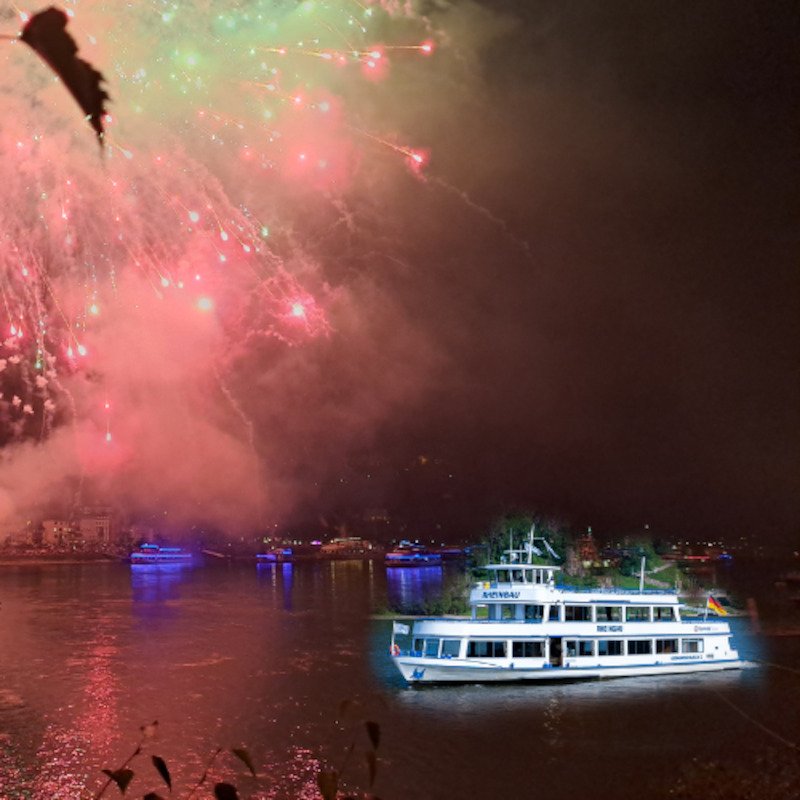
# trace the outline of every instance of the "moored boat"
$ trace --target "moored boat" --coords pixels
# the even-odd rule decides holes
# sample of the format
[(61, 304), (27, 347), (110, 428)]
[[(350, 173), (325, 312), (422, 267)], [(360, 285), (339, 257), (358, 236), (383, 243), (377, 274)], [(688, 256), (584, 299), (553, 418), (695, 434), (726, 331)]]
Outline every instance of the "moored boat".
[(436, 548), (435, 552), (439, 554), (443, 561), (453, 561), (462, 560), (467, 557), (467, 551), (462, 547), (444, 545)]
[(308, 544), (284, 544), (270, 548), (269, 550), (262, 552), (256, 554), (256, 560), (258, 564), (267, 564), (279, 562), (291, 562), (315, 560), (320, 556), (320, 546), (318, 542)]
[(279, 562), (289, 562), (293, 560), (293, 551), (291, 547), (279, 547), (263, 553), (256, 554), (256, 560), (258, 564), (267, 564)]
[(372, 556), (374, 552), (373, 544), (368, 540), (358, 537), (338, 537), (321, 544), (320, 551), (320, 557), (330, 559), (368, 558)]
[(681, 607), (676, 592), (663, 590), (578, 589), (556, 585), (557, 565), (533, 563), (534, 541), (533, 536), (521, 549), (508, 549), (504, 562), (487, 565), (489, 578), (474, 585), (470, 593), (471, 617), (420, 619), (410, 625), (394, 622), (390, 650), (394, 664), (409, 683), (460, 682), (497, 682), (657, 675), (742, 668), (743, 664), (732, 644), (730, 627), (726, 622), (681, 618)]
[(439, 566), (442, 564), (442, 555), (431, 551), (424, 547), (419, 545), (412, 544), (403, 540), (397, 547), (389, 551), (385, 554), (384, 561), (387, 567), (406, 567)]
[(179, 547), (164, 547), (156, 544), (144, 543), (138, 549), (130, 554), (130, 561), (132, 565), (143, 564), (162, 564), (191, 563), (193, 559), (193, 554)]

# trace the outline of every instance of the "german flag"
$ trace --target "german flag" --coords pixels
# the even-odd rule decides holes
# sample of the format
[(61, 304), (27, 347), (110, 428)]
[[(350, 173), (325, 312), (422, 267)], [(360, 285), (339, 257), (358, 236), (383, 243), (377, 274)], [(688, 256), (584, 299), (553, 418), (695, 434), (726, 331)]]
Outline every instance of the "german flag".
[(727, 611), (721, 606), (719, 602), (709, 595), (707, 602), (707, 609), (712, 611), (718, 615), (723, 616), (727, 616)]

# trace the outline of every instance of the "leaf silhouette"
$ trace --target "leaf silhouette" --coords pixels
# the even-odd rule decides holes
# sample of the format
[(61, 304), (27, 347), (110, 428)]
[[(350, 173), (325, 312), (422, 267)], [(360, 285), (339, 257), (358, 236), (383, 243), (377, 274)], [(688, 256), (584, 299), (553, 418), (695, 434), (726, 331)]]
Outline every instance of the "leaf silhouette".
[(324, 800), (336, 800), (338, 789), (339, 776), (337, 770), (321, 770), (317, 775), (317, 785)]
[(142, 735), (143, 740), (147, 739), (147, 740), (155, 738), (158, 732), (158, 721), (156, 720), (151, 723), (141, 726), (140, 727), (140, 731)]
[(240, 748), (232, 748), (231, 752), (245, 764), (253, 777), (256, 777), (256, 773), (250, 754), (246, 749)]
[(377, 767), (377, 758), (374, 750), (365, 752), (365, 756), (369, 771), (369, 785), (370, 789), (374, 783)]
[(380, 725), (373, 721), (366, 721), (365, 724), (366, 729), (371, 742), (374, 749), (377, 749), (380, 741)]
[(103, 118), (106, 113), (105, 102), (110, 98), (100, 84), (104, 82), (104, 76), (87, 62), (77, 56), (78, 48), (74, 40), (66, 30), (68, 18), (64, 12), (54, 7), (49, 8), (33, 15), (23, 28), (19, 38), (40, 56), (61, 79), (67, 89), (81, 108), (94, 131), (101, 146), (104, 134)]
[(239, 800), (238, 790), (233, 785), (226, 783), (217, 783), (214, 788), (214, 795), (217, 800)]
[(170, 790), (171, 792), (172, 786), (170, 772), (163, 758), (154, 755), (151, 757), (154, 766)]
[(102, 770), (118, 787), (123, 796), (134, 775), (134, 771), (126, 768), (112, 771), (106, 769)]

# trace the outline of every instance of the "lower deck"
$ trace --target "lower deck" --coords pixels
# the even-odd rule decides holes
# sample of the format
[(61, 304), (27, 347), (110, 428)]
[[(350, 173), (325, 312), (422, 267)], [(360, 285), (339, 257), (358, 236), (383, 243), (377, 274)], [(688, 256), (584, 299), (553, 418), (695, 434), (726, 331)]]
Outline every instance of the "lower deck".
[(394, 659), (397, 668), (409, 683), (466, 683), (576, 680), (718, 671), (728, 669), (738, 669), (745, 665), (737, 658), (684, 662), (651, 662), (581, 665), (567, 664), (556, 668), (547, 663), (537, 665), (514, 662), (506, 664), (492, 663), (479, 663), (463, 660), (453, 660), (447, 663), (423, 657), (399, 656)]
[(406, 651), (392, 641), (392, 656), (397, 667), (409, 682), (449, 682), (547, 680), (678, 673), (737, 668), (742, 664), (727, 631), (708, 635), (688, 634), (608, 636), (554, 636), (501, 638), (467, 635), (455, 637), (413, 635)]

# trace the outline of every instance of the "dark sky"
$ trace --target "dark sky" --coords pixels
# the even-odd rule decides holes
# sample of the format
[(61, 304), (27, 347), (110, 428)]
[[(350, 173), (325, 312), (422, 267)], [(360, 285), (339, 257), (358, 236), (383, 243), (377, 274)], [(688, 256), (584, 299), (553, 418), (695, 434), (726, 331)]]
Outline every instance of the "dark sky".
[[(68, 94), (51, 86), (38, 61), (9, 52), (0, 92), (6, 105), (6, 201), (5, 298), (13, 322), (17, 303), (32, 330), (53, 298), (47, 329), (57, 349), (73, 312), (82, 320), (96, 273), (105, 299), (87, 328), (89, 366), (75, 370), (59, 356), (56, 380), (35, 374), (39, 339), (4, 340), (0, 361), (0, 522), (95, 499), (183, 526), (201, 520), (233, 534), (294, 523), (358, 516), (367, 508), (385, 509), (413, 535), (479, 536), (493, 516), (520, 508), (610, 535), (643, 529), (674, 536), (749, 535), (800, 547), (800, 135), (800, 7), (796, 2), (625, 0), (389, 0), (374, 4), (358, 46), (387, 46), (379, 80), (358, 57), (342, 68), (308, 54), (295, 39), (339, 49), (353, 3), (274, 4), (270, 26), (234, 29), (222, 43), (209, 4), (170, 28), (135, 3), (124, 12), (130, 23), (107, 30), (102, 9), (70, 22), (76, 35), (101, 38), (107, 50), (92, 55), (107, 76), (126, 156), (99, 170), (95, 143)], [(172, 70), (158, 54), (192, 42), (210, 58), (192, 58), (192, 91), (156, 77), (142, 85), (139, 64)], [(134, 253), (149, 251), (158, 242), (156, 269), (184, 276), (185, 300), (162, 290), (164, 275), (142, 271)], [(27, 242), (48, 272), (31, 290), (19, 271), (14, 241)], [(406, 147), (423, 148), (431, 159), (419, 173), (409, 168)], [(28, 158), (18, 161), (19, 141), (44, 130)], [(48, 392), (56, 399), (52, 432), (45, 423)], [(262, 72), (267, 69), (281, 90), (267, 97)], [(64, 216), (61, 191), (74, 192), (72, 216)], [(53, 217), (80, 232), (65, 239)], [(427, 38), (436, 43), (429, 56), (414, 47)], [(252, 60), (254, 42), (265, 48), (263, 63)], [(228, 228), (254, 243), (240, 248)]]
[[(245, 261), (219, 278), (214, 328), (199, 319), (194, 304), (154, 303), (151, 285), (129, 271), (113, 314), (98, 319), (92, 371), (65, 378), (88, 440), (104, 450), (77, 454), (69, 424), (54, 431), (47, 444), (4, 449), (0, 507), (40, 507), (45, 496), (72, 503), (90, 462), (98, 497), (127, 509), (183, 522), (201, 519), (230, 531), (356, 516), (368, 508), (384, 508), (414, 536), (479, 537), (492, 517), (521, 508), (610, 535), (643, 529), (674, 536), (752, 536), (800, 547), (800, 234), (800, 97), (800, 5), (788, 2), (672, 2), (661, 0), (384, 0), (372, 16), (364, 44), (386, 43), (389, 65), (382, 80), (365, 79), (357, 64), (342, 70), (301, 53), (286, 59), (269, 49), (288, 92), (305, 85), (311, 98), (331, 97), (333, 112), (325, 130), (317, 117), (276, 97), (266, 140), (261, 95), (239, 85), (251, 62), (211, 58), (206, 75), (214, 109), (258, 117), (252, 130), (264, 158), (279, 160), (301, 142), (331, 149), (337, 166), (320, 185), (283, 168), (255, 170), (233, 154), (252, 134), (227, 132), (225, 147), (185, 120), (187, 110), (205, 102), (205, 89), (184, 102), (154, 80), (149, 124), (136, 124), (137, 83), (101, 56), (116, 114), (139, 149), (131, 168), (152, 196), (180, 194), (188, 204), (209, 196), (223, 218), (267, 220), (271, 231), (257, 282)], [(146, 250), (154, 237), (188, 269), (207, 255), (202, 242), (220, 232), (203, 218), (199, 238), (154, 203), (125, 206), (130, 230)], [(47, 147), (30, 163), (45, 184), (61, 160), (80, 176), (82, 214), (106, 218), (108, 190), (90, 136), (86, 153), (49, 161)], [(348, 19), (348, 2), (299, 12), (294, 4), (275, 4), (281, 35), (341, 39), (328, 20)], [(9, 60), (5, 102), (31, 128), (64, 126), (57, 103), (16, 101), (15, 68), (28, 80), (37, 63)], [(34, 204), (8, 214), (23, 233), (29, 220), (46, 240), (39, 203), (59, 212), (38, 188), (33, 195), (13, 160), (5, 181)], [(286, 320), (298, 286), (308, 293), (318, 326)], [(139, 9), (140, 28), (117, 39), (123, 57), (129, 44), (151, 49), (150, 16)], [(109, 421), (94, 414), (105, 383), (115, 389), (112, 448), (105, 447)], [(161, 173), (143, 166), (162, 136), (172, 142), (171, 169)], [(110, 259), (100, 223), (80, 227), (88, 252)], [(427, 149), (431, 160), (419, 176), (408, 169), (402, 146)], [(209, 37), (207, 16), (200, 12), (175, 36)], [(407, 47), (427, 36), (437, 45), (430, 57)], [(71, 297), (72, 255), (66, 253), (62, 276)], [(270, 27), (252, 33), (269, 42)]]
[[(384, 505), (413, 517), (421, 528), (437, 518), (471, 534), (493, 513), (522, 506), (607, 532), (651, 528), (674, 535), (752, 534), (773, 541), (796, 542), (800, 527), (800, 378), (800, 236), (798, 230), (798, 103), (800, 7), (790, 2), (487, 2), (481, 7), (468, 3), (440, 17), (453, 39), (435, 55), (449, 66), (430, 81), (431, 104), (411, 120), (433, 152), (428, 181), (390, 208), (398, 260), (409, 266), (381, 277), (403, 310), (405, 322), (425, 337), (426, 353), (388, 348), (375, 380), (406, 368), (417, 357), (431, 360), (425, 389), (384, 418), (376, 434), (351, 456), (347, 485), (330, 478), (320, 500), (329, 506)], [(420, 478), (419, 454), (429, 455), (430, 482)], [(483, 30), (479, 44), (468, 37)]]

